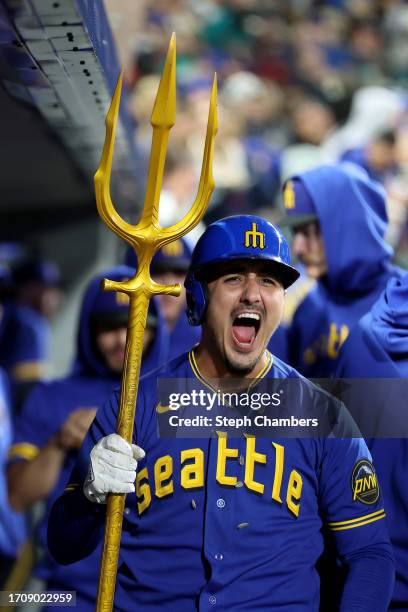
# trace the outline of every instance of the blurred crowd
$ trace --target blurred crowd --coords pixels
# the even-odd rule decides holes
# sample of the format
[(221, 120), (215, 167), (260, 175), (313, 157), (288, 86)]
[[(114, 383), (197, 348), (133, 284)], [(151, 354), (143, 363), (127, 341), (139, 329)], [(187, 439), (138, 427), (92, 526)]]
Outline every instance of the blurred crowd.
[[(280, 216), (280, 187), (287, 176), (326, 161), (335, 161), (344, 157), (362, 165), (370, 175), (383, 183), (387, 191), (390, 222), (389, 238), (401, 263), (408, 261), (406, 228), (408, 193), (408, 137), (406, 88), (408, 81), (408, 8), (403, 1), (347, 0), (270, 2), (259, 0), (208, 0), (198, 3), (187, 0), (174, 0), (146, 5), (138, 31), (134, 54), (127, 71), (128, 85), (132, 92), (130, 109), (137, 123), (136, 140), (147, 161), (150, 144), (150, 115), (171, 31), (177, 33), (177, 119), (171, 135), (162, 206), (163, 224), (177, 219), (193, 200), (200, 170), (209, 96), (213, 73), (217, 72), (219, 88), (219, 130), (216, 143), (215, 170), (216, 191), (211, 201), (206, 220), (211, 221), (229, 214), (257, 210), (276, 221)], [(140, 173), (145, 178), (145, 166)]]

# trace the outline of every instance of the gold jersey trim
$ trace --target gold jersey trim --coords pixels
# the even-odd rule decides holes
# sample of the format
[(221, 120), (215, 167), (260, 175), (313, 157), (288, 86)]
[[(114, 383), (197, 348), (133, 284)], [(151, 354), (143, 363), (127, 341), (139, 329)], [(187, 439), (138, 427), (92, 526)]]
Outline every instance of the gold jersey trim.
[(328, 526), (330, 530), (335, 531), (350, 529), (362, 526), (381, 519), (386, 517), (384, 509), (382, 509), (375, 512), (353, 519), (343, 521), (333, 522), (329, 522)]
[[(188, 357), (193, 373), (199, 381), (203, 384), (208, 388), (216, 393), (217, 391), (201, 374), (198, 368), (195, 356), (195, 352), (193, 348), (189, 353)], [(273, 357), (271, 353), (266, 349), (265, 351), (267, 355), (267, 362), (260, 372), (258, 374), (252, 381), (248, 388), (248, 391), (252, 389), (259, 381), (265, 377), (270, 370), (273, 364)]]

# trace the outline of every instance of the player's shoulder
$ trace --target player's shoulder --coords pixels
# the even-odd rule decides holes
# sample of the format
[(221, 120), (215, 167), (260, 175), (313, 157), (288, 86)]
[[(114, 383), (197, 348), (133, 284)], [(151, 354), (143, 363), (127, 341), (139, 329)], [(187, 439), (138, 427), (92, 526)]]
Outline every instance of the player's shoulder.
[(327, 388), (322, 387), (323, 380), (318, 384), (306, 378), (294, 368), (280, 359), (274, 356), (273, 365), (268, 374), (268, 378), (287, 379), (286, 383), (280, 383), (286, 392), (287, 401), (294, 402), (293, 406), (302, 406), (302, 416), (317, 418), (318, 426), (312, 437), (322, 436), (327, 437), (352, 437), (360, 433), (355, 429), (355, 425), (340, 399), (336, 397), (337, 389), (335, 380), (327, 379)]
[(316, 397), (324, 398), (325, 400), (329, 399), (334, 400), (334, 398), (325, 390), (304, 376), (296, 369), (276, 356), (272, 356), (273, 363), (271, 368), (268, 373), (268, 378), (291, 379), (290, 385), (292, 384), (294, 388), (308, 390), (309, 394)]
[(276, 356), (271, 354), (271, 358), (272, 366), (266, 375), (270, 378), (290, 378), (303, 379), (307, 381), (302, 374), (290, 365), (281, 359)]

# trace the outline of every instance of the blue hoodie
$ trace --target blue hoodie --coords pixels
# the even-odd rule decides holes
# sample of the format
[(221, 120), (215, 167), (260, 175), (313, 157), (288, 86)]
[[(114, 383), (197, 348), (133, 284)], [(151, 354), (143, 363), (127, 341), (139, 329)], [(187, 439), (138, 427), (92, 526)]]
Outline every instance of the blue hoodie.
[[(97, 275), (90, 283), (84, 295), (81, 312), (77, 338), (77, 353), (73, 370), (75, 374), (85, 374), (90, 373), (102, 378), (114, 378), (116, 385), (118, 377), (113, 375), (97, 354), (92, 342), (90, 321), (91, 313), (97, 298), (101, 292), (101, 279), (121, 280), (134, 275), (134, 269), (124, 265), (119, 265), (108, 271)], [(158, 320), (154, 339), (148, 351), (144, 356), (141, 367), (141, 375), (146, 374), (169, 360), (168, 358), (170, 347), (169, 337), (165, 327), (164, 320), (159, 309), (157, 300), (153, 298), (150, 302), (149, 313)], [(104, 295), (115, 295), (110, 293)]]
[[(93, 278), (86, 290), (83, 300), (77, 338), (77, 353), (72, 374), (63, 379), (39, 384), (33, 390), (25, 402), (21, 416), (17, 419), (14, 443), (10, 451), (10, 461), (33, 459), (46, 444), (60, 429), (71, 413), (80, 408), (99, 408), (120, 383), (120, 377), (110, 372), (95, 349), (92, 340), (90, 317), (97, 298), (101, 296), (100, 282), (104, 278), (120, 281), (132, 275), (133, 271), (125, 266), (118, 266)], [(86, 559), (68, 567), (61, 566), (54, 562), (46, 548), (46, 529), (49, 511), (56, 498), (62, 493), (77, 457), (78, 451), (70, 451), (66, 456), (57, 484), (47, 500), (47, 505), (43, 519), (38, 528), (37, 538), (44, 551), (34, 570), (34, 575), (46, 581), (48, 589), (73, 590), (77, 591), (77, 606), (82, 612), (94, 610), (101, 552), (100, 548)], [(145, 374), (154, 369), (167, 360), (168, 344), (168, 336), (156, 303), (152, 301), (150, 311), (157, 316), (157, 327), (154, 340), (142, 362), (141, 374)]]
[(340, 347), (348, 335), (350, 329), (371, 307), (385, 287), (390, 277), (401, 275), (401, 271), (390, 263), (394, 252), (384, 239), (387, 223), (384, 192), (381, 185), (371, 180), (365, 172), (352, 163), (321, 166), (295, 177), (302, 182), (313, 202), (320, 225), (326, 253), (328, 269), (327, 275), (319, 280), (315, 289), (310, 292), (297, 310), (288, 334), (289, 350), (289, 363), (308, 377), (322, 378), (331, 376), (335, 370)]
[[(351, 331), (340, 352), (337, 375), (343, 378), (408, 378), (408, 272), (400, 279), (392, 278), (388, 283), (386, 289), (372, 308)], [(384, 503), (388, 518), (388, 526), (396, 560), (396, 580), (393, 598), (393, 609), (406, 609), (408, 605), (408, 490), (405, 483), (408, 471), (408, 439), (379, 439), (367, 440), (375, 464), (384, 499)], [(392, 389), (392, 381), (384, 381), (384, 391), (387, 401), (391, 401)], [(398, 407), (404, 398), (398, 397)]]

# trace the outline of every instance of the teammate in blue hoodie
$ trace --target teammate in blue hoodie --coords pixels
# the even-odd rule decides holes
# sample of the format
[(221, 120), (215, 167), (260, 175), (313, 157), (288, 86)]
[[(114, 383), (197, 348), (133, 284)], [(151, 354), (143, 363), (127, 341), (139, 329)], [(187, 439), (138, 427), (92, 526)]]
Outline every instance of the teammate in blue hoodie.
[[(170, 335), (170, 350), (168, 358), (170, 360), (188, 350), (199, 341), (201, 334), (201, 328), (189, 326), (185, 310), (186, 308), (185, 291), (183, 285), (191, 259), (192, 248), (187, 238), (182, 238), (165, 246), (157, 252), (152, 261), (151, 268), (151, 274), (154, 281), (165, 284), (181, 284), (182, 288), (180, 296), (176, 298), (172, 296), (162, 295), (158, 297), (161, 311), (166, 322), (167, 329)], [(127, 250), (125, 263), (134, 269), (137, 265), (135, 253), (132, 248)]]
[[(67, 570), (55, 563), (46, 550), (46, 528), (49, 510), (53, 502), (63, 489), (77, 457), (83, 438), (98, 409), (114, 389), (119, 386), (124, 357), (128, 312), (128, 297), (124, 294), (112, 292), (102, 293), (100, 285), (102, 277), (120, 281), (134, 274), (127, 266), (118, 266), (93, 278), (85, 293), (80, 317), (77, 342), (77, 354), (72, 374), (60, 380), (38, 384), (30, 394), (17, 421), (14, 442), (9, 454), (10, 465), (8, 470), (10, 501), (17, 510), (26, 510), (39, 500), (46, 500), (47, 505), (43, 519), (38, 528), (37, 539), (42, 549), (34, 570), (34, 577), (45, 581), (47, 589), (58, 590), (73, 590), (77, 592), (77, 607), (82, 611), (93, 610), (97, 583), (99, 551)], [(164, 323), (154, 301), (149, 311), (141, 374), (147, 373), (165, 360), (168, 349), (168, 338)]]
[[(388, 283), (386, 289), (372, 308), (351, 331), (341, 350), (336, 374), (343, 378), (374, 378), (383, 379), (408, 378), (408, 272), (400, 279), (392, 278)], [(404, 438), (376, 438), (367, 441), (375, 463), (385, 505), (387, 509), (389, 531), (396, 561), (396, 580), (391, 609), (400, 611), (408, 609), (408, 489), (403, 483), (408, 472), (408, 440)], [(374, 403), (384, 401), (384, 406), (387, 413), (391, 402), (398, 411), (403, 411), (403, 417), (406, 421), (406, 397), (401, 397), (401, 390), (389, 380), (384, 380), (379, 389), (378, 382), (374, 388), (375, 398), (369, 388), (361, 390), (369, 404), (365, 404), (368, 413), (373, 410)], [(393, 398), (394, 393), (398, 393), (399, 397)]]
[[(348, 571), (342, 598), (341, 612), (385, 612), (393, 584), (393, 562), (384, 519), (385, 515), (365, 441), (357, 438), (279, 438), (267, 424), (265, 437), (247, 434), (229, 435), (227, 425), (210, 424), (207, 434), (198, 426), (188, 438), (180, 430), (171, 437), (159, 434), (161, 418), (179, 419), (193, 407), (192, 395), (187, 394), (186, 410), (173, 410), (158, 393), (158, 379), (171, 379), (171, 393), (178, 388), (209, 393), (214, 398), (234, 381), (253, 398), (276, 378), (279, 389), (291, 379), (308, 396), (313, 390), (320, 399), (322, 393), (289, 366), (272, 356), (266, 347), (282, 316), (285, 289), (297, 280), (299, 274), (290, 264), (289, 247), (277, 228), (258, 216), (229, 217), (210, 225), (197, 243), (186, 279), (187, 301), (190, 325), (202, 325), (202, 338), (198, 346), (140, 381), (132, 446), (114, 432), (119, 398), (115, 393), (97, 415), (81, 449), (70, 483), (51, 511), (48, 534), (50, 551), (62, 563), (71, 563), (89, 554), (101, 539), (108, 493), (127, 494), (114, 608), (118, 611), (168, 612), (284, 610), (288, 612), (316, 612), (319, 608), (319, 581), (315, 566), (323, 547), (322, 525), (332, 532), (339, 556)], [(233, 414), (234, 410), (220, 401), (218, 407), (225, 418)], [(366, 482), (368, 499), (358, 494), (357, 482)], [(330, 407), (319, 415), (333, 416), (333, 430), (338, 419)], [(207, 413), (202, 402), (197, 415)], [(302, 404), (297, 396), (292, 408)]]
[(343, 163), (318, 167), (291, 178), (286, 184), (284, 190), (284, 203), (289, 222), (294, 227), (293, 251), (305, 268), (306, 274), (317, 280), (317, 285), (306, 297), (297, 309), (288, 332), (289, 363), (309, 378), (326, 378), (334, 374), (341, 346), (347, 337), (352, 326), (368, 311), (384, 289), (391, 276), (399, 277), (402, 272), (390, 262), (394, 252), (384, 239), (387, 223), (385, 204), (385, 192), (379, 183), (372, 181), (364, 171), (353, 164)]

